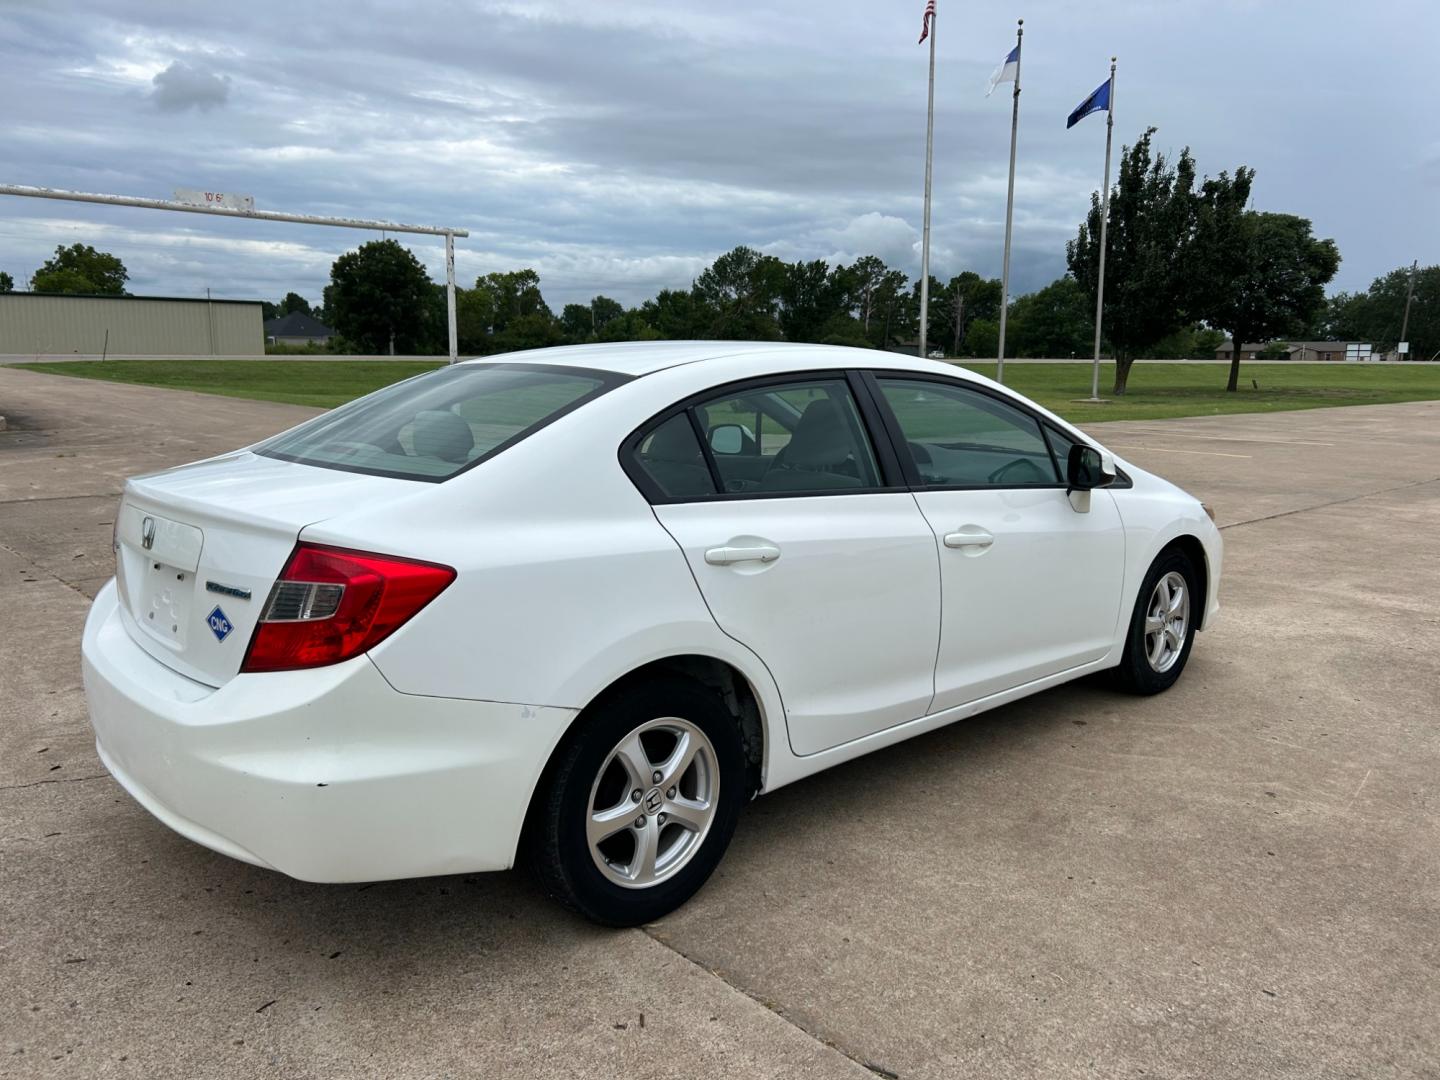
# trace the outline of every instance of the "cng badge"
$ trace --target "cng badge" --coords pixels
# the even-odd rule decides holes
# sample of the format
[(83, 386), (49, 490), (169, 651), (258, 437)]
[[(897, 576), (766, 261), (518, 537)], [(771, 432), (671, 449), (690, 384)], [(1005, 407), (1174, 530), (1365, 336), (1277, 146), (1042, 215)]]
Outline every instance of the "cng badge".
[(218, 641), (223, 642), (228, 635), (233, 631), (233, 626), (218, 604), (207, 617), (208, 624)]

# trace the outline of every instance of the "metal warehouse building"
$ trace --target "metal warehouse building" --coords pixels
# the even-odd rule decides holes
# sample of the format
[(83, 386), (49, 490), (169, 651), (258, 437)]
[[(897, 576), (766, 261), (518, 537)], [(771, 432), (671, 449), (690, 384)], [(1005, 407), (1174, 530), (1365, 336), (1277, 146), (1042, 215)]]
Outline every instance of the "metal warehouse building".
[(0, 295), (0, 355), (99, 355), (180, 357), (185, 356), (257, 356), (265, 353), (261, 303), (254, 301), (118, 296), (88, 296), (30, 293), (4, 293)]

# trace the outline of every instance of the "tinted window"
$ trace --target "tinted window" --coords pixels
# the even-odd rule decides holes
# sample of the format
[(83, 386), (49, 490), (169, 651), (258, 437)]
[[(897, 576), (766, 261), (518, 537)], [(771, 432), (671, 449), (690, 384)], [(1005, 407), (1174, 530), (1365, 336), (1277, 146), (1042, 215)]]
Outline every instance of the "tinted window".
[(687, 411), (682, 412), (659, 426), (642, 439), (637, 449), (636, 458), (641, 467), (665, 496), (672, 498), (685, 498), (716, 494), (715, 485)]
[(623, 376), (591, 370), (505, 364), (466, 365), (444, 368), (388, 387), (326, 414), (257, 446), (256, 453), (311, 465), (418, 480), (439, 481), (448, 478), (624, 380)]
[(1046, 424), (1043, 428), (1063, 480), (1066, 473), (1070, 450), (1073, 446), (1077, 445), (1076, 441), (1053, 426)]
[(878, 379), (884, 396), (899, 424), (924, 486), (1006, 487), (1051, 486), (1060, 480), (1037, 421), (1028, 414), (990, 396), (968, 388), (929, 381), (883, 378)]
[(880, 486), (877, 465), (848, 384), (842, 379), (823, 379), (810, 382), (791, 382), (755, 388), (696, 406), (694, 411), (710, 445), (711, 454), (727, 493), (759, 492), (823, 493)]

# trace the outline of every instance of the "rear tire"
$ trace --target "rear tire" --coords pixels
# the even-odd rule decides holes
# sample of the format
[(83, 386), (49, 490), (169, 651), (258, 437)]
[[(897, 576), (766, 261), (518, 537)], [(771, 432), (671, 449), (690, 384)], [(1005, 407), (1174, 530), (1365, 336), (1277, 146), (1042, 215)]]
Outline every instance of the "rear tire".
[(1133, 609), (1121, 662), (1113, 672), (1113, 680), (1120, 689), (1138, 695), (1152, 695), (1166, 690), (1177, 681), (1187, 662), (1202, 611), (1203, 600), (1198, 587), (1198, 575), (1188, 557), (1177, 549), (1160, 554), (1145, 576)]
[(652, 921), (682, 905), (705, 883), (727, 849), (747, 793), (746, 759), (739, 726), (714, 694), (683, 679), (660, 678), (625, 688), (587, 708), (550, 767), (536, 806), (530, 852), (533, 868), (546, 891), (561, 903), (601, 925), (624, 927)]

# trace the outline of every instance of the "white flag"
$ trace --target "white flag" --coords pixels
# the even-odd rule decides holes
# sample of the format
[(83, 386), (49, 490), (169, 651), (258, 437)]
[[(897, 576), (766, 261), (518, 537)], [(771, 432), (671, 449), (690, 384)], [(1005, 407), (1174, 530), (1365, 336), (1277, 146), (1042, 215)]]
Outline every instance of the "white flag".
[(986, 96), (991, 96), (998, 85), (1003, 82), (1014, 82), (1017, 75), (1020, 51), (1020, 45), (1017, 44), (992, 74)]

